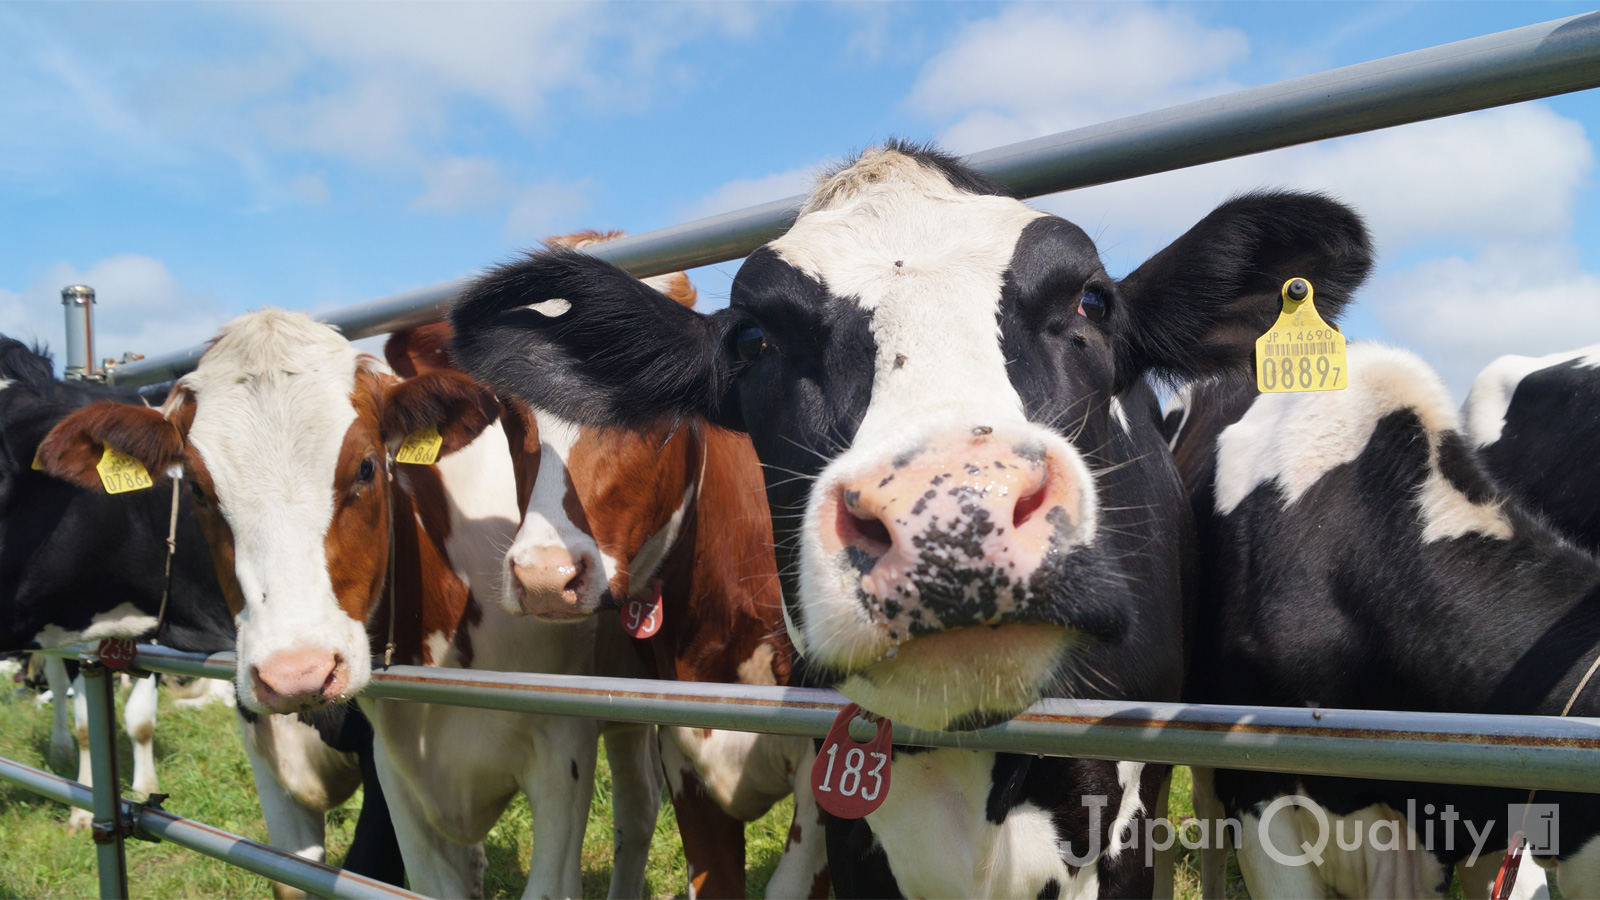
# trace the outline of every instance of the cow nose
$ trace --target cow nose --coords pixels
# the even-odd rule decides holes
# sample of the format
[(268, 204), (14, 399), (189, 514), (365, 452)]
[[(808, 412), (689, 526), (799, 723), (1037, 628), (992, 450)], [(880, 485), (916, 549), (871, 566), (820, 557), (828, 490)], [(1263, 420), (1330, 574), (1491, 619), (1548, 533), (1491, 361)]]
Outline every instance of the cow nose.
[(575, 555), (562, 547), (541, 547), (520, 555), (511, 568), (514, 592), (524, 614), (544, 618), (566, 619), (584, 616), (593, 611), (583, 609), (583, 600), (587, 592), (592, 566), (586, 554)]
[(1061, 449), (1050, 448), (1021, 434), (1008, 436), (983, 427), (955, 439), (930, 442), (913, 451), (889, 455), (835, 485), (832, 522), (823, 519), (823, 547), (843, 553), (859, 575), (859, 590), (894, 640), (957, 627), (1025, 621), (1037, 578), (1059, 564), (1060, 550), (1084, 529), (1093, 514), (1086, 502), (1081, 465), (1074, 466)]
[(275, 653), (258, 665), (252, 666), (250, 672), (257, 699), (265, 707), (275, 713), (288, 713), (320, 707), (337, 701), (341, 698), (349, 681), (349, 669), (341, 654), (324, 649), (311, 648)]

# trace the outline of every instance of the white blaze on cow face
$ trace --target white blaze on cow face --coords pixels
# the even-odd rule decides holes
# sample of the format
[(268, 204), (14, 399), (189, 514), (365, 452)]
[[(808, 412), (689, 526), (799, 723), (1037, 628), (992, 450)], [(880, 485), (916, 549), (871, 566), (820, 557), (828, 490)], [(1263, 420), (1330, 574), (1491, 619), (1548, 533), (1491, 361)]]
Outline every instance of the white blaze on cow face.
[(194, 417), (187, 436), (189, 449), (209, 478), (211, 501), (231, 532), (233, 571), (244, 606), (237, 616), (239, 696), (250, 708), (280, 712), (349, 696), (364, 687), (370, 676), (369, 644), (364, 622), (342, 607), (330, 575), (327, 540), (336, 505), (335, 473), (348, 432), (358, 416), (352, 401), (358, 367), (382, 365), (359, 354), (337, 331), (301, 315), (268, 309), (230, 322), (195, 370), (179, 382), (194, 402)]
[(1382, 418), (1399, 410), (1417, 415), (1429, 439), (1429, 472), (1417, 497), (1425, 542), (1462, 537), (1468, 533), (1509, 540), (1512, 530), (1499, 501), (1478, 505), (1452, 485), (1439, 467), (1439, 443), (1445, 432), (1461, 432), (1461, 421), (1439, 376), (1412, 353), (1362, 342), (1348, 347), (1349, 387), (1340, 392), (1260, 395), (1241, 419), (1223, 431), (1217, 440), (1216, 503), (1218, 514), (1230, 515), (1258, 485), (1275, 482), (1289, 508), (1333, 468), (1356, 460), (1366, 448)]
[(1006, 369), (999, 322), (1003, 282), (1024, 227), (1043, 215), (1013, 199), (958, 190), (943, 173), (894, 151), (873, 151), (846, 170), (823, 181), (792, 230), (769, 246), (782, 260), (824, 285), (831, 297), (860, 304), (876, 346), (871, 398), (851, 447), (824, 468), (811, 491), (801, 536), (801, 627), (789, 620), (791, 636), (799, 650), (821, 666), (852, 674), (840, 689), (879, 714), (926, 727), (941, 727), (975, 709), (1017, 711), (1035, 698), (1072, 638), (1063, 626), (998, 626), (1039, 598), (1029, 583), (1047, 560), (1094, 539), (1096, 508), (1092, 478), (1079, 453), (1062, 436), (1029, 421)]

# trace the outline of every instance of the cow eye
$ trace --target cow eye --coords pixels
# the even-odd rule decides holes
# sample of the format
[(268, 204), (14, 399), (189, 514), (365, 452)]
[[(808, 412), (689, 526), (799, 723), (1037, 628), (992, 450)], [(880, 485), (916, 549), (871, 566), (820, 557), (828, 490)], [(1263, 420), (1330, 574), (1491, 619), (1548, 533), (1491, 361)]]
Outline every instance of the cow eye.
[(202, 509), (210, 509), (211, 503), (204, 491), (197, 482), (190, 480), (188, 486), (196, 506)]
[(1085, 288), (1078, 307), (1078, 313), (1094, 322), (1101, 322), (1105, 318), (1107, 310), (1107, 303), (1104, 295), (1098, 288)]
[(740, 360), (744, 362), (748, 362), (756, 358), (770, 346), (766, 340), (763, 330), (755, 326), (746, 326), (739, 331), (735, 340), (735, 350)]
[(376, 473), (376, 465), (370, 457), (362, 461), (358, 469), (357, 478), (358, 482), (362, 484), (367, 484), (372, 482)]

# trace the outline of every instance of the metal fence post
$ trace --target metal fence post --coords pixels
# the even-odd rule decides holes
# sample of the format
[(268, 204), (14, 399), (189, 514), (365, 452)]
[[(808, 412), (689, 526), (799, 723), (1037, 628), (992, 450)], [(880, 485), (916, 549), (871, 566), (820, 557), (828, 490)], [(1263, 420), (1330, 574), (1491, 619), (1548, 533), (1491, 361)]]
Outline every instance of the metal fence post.
[(124, 842), (125, 830), (122, 820), (115, 737), (115, 714), (110, 671), (98, 660), (84, 662), (81, 667), (88, 715), (91, 761), (94, 822), (91, 832), (97, 849), (100, 892), (101, 898), (128, 898), (128, 892)]
[(95, 290), (87, 285), (70, 285), (60, 290), (65, 314), (66, 340), (66, 357), (64, 373), (67, 380), (94, 379), (98, 374), (94, 359), (93, 334), (93, 307), (95, 303)]

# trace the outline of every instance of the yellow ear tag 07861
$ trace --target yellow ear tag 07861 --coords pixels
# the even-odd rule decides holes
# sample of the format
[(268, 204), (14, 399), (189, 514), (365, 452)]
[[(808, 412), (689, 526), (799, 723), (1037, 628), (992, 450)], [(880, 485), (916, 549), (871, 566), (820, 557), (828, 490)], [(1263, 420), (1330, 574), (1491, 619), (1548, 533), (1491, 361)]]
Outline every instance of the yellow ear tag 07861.
[(103, 486), (108, 494), (117, 494), (151, 488), (154, 483), (142, 462), (137, 459), (118, 450), (110, 444), (105, 444), (101, 460), (96, 467)]
[(1256, 341), (1255, 351), (1258, 390), (1262, 393), (1280, 393), (1343, 390), (1347, 385), (1346, 340), (1338, 329), (1324, 321), (1316, 311), (1311, 283), (1303, 278), (1291, 278), (1281, 287), (1282, 307), (1277, 323)]
[(404, 439), (394, 459), (400, 463), (419, 465), (430, 465), (436, 462), (442, 447), (443, 439), (439, 433), (436, 425), (431, 425), (410, 434)]

